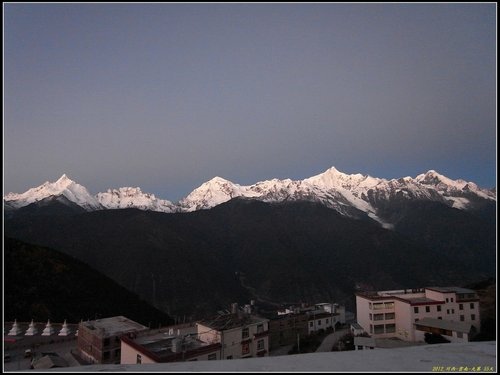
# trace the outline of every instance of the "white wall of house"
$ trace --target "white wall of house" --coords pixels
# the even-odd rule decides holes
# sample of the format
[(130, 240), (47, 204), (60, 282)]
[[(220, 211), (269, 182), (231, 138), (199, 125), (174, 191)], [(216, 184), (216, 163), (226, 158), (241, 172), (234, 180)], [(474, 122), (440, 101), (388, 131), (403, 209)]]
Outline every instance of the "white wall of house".
[[(357, 317), (358, 323), (373, 337), (380, 338), (397, 337), (406, 341), (424, 341), (421, 335), (415, 332), (414, 323), (426, 317), (451, 321), (472, 323), (479, 332), (480, 324), (479, 305), (477, 301), (462, 300), (458, 299), (456, 293), (447, 293), (427, 289), (421, 293), (401, 293), (397, 291), (382, 292), (391, 295), (386, 299), (371, 299), (356, 295)], [(405, 301), (396, 297), (405, 298), (426, 298), (434, 301), (427, 304), (411, 304), (409, 300)], [(452, 337), (450, 341), (463, 342), (463, 337)], [(393, 309), (390, 308), (390, 302), (393, 302)], [(393, 333), (393, 328), (392, 324), (396, 325)], [(438, 304), (434, 302), (444, 302)]]
[(138, 356), (140, 356), (140, 364), (156, 363), (155, 361), (137, 350), (128, 344), (122, 341), (121, 344), (121, 355), (120, 364), (135, 364), (139, 363), (138, 360)]
[(258, 352), (265, 350), (267, 356), (269, 351), (269, 338), (267, 335), (262, 337), (253, 337), (262, 332), (268, 331), (268, 321), (262, 321), (253, 323), (248, 325), (222, 331), (216, 331), (205, 325), (198, 324), (198, 332), (199, 338), (203, 341), (213, 343), (221, 343), (222, 347), (221, 354), (222, 359), (233, 359), (251, 357), (256, 357)]
[(330, 315), (327, 317), (316, 318), (312, 314), (309, 318), (308, 323), (308, 334), (311, 334), (317, 332), (321, 330), (326, 330), (327, 328), (331, 328), (336, 322), (336, 316)]
[(442, 308), (443, 309), (442, 313), (443, 319), (464, 322), (470, 322), (479, 332), (480, 328), (480, 322), (479, 301), (462, 300), (458, 299), (457, 293), (447, 292), (447, 293), (426, 289), (426, 294), (428, 298), (440, 300), (444, 301), (445, 303)]

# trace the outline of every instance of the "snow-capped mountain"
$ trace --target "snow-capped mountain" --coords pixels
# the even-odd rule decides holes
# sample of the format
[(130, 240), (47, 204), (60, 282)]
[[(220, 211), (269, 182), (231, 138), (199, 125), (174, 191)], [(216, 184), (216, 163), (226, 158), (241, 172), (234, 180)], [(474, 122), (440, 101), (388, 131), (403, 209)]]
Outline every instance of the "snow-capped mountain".
[(85, 187), (73, 181), (64, 174), (55, 182), (46, 182), (38, 187), (30, 189), (24, 193), (20, 194), (12, 193), (7, 194), (4, 198), (5, 203), (9, 205), (12, 208), (19, 208), (54, 197), (65, 197), (68, 201), (72, 202), (88, 211), (103, 209), (96, 197), (92, 196)]
[(248, 193), (248, 189), (225, 179), (218, 177), (214, 177), (214, 178), (204, 183), (199, 187), (194, 190), (186, 197), (179, 201), (179, 205), (182, 211), (189, 212), (198, 210), (211, 208), (217, 205), (225, 202), (233, 198), (242, 196), (246, 197), (250, 196), (257, 197), (257, 195), (252, 195)]
[(423, 174), (418, 175), (415, 179), (419, 184), (427, 186), (435, 190), (448, 201), (451, 202), (453, 207), (462, 209), (463, 208), (467, 208), (470, 203), (470, 198), (480, 198), (489, 200), (490, 199), (496, 200), (496, 191), (492, 190), (481, 189), (474, 183), (465, 181), (461, 179), (456, 180), (452, 180), (447, 177), (440, 174), (433, 170), (431, 170)]
[(176, 212), (178, 209), (176, 205), (169, 201), (156, 198), (154, 194), (143, 193), (139, 187), (134, 188), (132, 187), (124, 187), (117, 189), (108, 189), (107, 192), (97, 194), (96, 197), (99, 202), (104, 208), (111, 209), (136, 208), (144, 210), (163, 212), (167, 213)]
[(19, 208), (52, 197), (62, 196), (87, 210), (134, 208), (168, 213), (177, 212), (188, 212), (211, 208), (237, 197), (241, 197), (274, 203), (293, 201), (307, 201), (318, 202), (346, 216), (357, 218), (368, 217), (379, 222), (382, 226), (390, 228), (392, 224), (387, 219), (386, 211), (391, 204), (419, 200), (439, 202), (458, 209), (471, 209), (478, 200), (496, 202), (496, 191), (479, 188), (475, 183), (462, 180), (452, 180), (432, 170), (413, 178), (409, 177), (388, 180), (360, 174), (346, 174), (333, 167), (322, 173), (303, 180), (275, 179), (260, 182), (247, 186), (243, 186), (217, 176), (204, 183), (177, 203), (157, 198), (154, 194), (143, 193), (140, 188), (124, 187), (117, 189), (110, 189), (95, 196), (90, 195), (86, 188), (71, 180), (65, 175), (53, 183), (47, 182), (22, 194), (10, 193), (4, 197), (4, 207), (9, 210)]

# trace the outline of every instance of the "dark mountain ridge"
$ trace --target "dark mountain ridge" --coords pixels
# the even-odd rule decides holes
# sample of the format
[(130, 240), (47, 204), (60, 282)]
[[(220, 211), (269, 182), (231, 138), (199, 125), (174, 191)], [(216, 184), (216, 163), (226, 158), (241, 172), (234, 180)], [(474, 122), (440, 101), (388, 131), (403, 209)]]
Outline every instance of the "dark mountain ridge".
[[(283, 304), (332, 300), (352, 306), (354, 291), (361, 286), (376, 289), (389, 289), (441, 285), (462, 285), (495, 275), (495, 233), (484, 218), (440, 204), (427, 208), (417, 205), (406, 208), (394, 230), (382, 229), (376, 222), (350, 219), (319, 203), (295, 202), (271, 204), (253, 200), (237, 198), (208, 210), (202, 210), (189, 213), (163, 213), (134, 209), (108, 210), (60, 215), (17, 214), (5, 221), (5, 233), (10, 236), (57, 249), (86, 262), (168, 314), (200, 316), (228, 306), (232, 302), (248, 303), (251, 298)], [(429, 211), (429, 215), (420, 220), (419, 208)], [(457, 239), (448, 243), (449, 238)]]
[(77, 323), (82, 319), (86, 320), (101, 317), (124, 315), (145, 325), (155, 326), (173, 324), (173, 319), (163, 312), (151, 306), (145, 301), (107, 277), (101, 274), (82, 262), (58, 251), (50, 248), (37, 246), (21, 241), (6, 237), (4, 241), (4, 319), (10, 321), (16, 320), (21, 321), (44, 321), (49, 320), (61, 322), (66, 319), (70, 322)]

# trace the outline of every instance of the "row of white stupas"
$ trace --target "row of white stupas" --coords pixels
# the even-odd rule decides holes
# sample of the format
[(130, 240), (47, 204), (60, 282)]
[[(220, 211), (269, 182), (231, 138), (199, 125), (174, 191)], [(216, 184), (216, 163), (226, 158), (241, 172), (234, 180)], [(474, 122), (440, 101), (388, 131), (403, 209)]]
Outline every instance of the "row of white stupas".
[[(17, 323), (17, 320), (15, 320), (11, 329), (8, 334), (10, 336), (18, 336), (22, 334), (22, 330)], [(44, 336), (50, 336), (55, 334), (55, 330), (52, 326), (49, 319), (41, 335)], [(27, 336), (32, 336), (37, 335), (38, 331), (35, 326), (33, 319), (29, 325), (29, 326), (24, 335)], [(58, 336), (67, 336), (72, 332), (68, 327), (66, 320), (65, 320), (60, 331), (59, 330)], [(75, 334), (75, 336), (78, 336), (78, 329)]]

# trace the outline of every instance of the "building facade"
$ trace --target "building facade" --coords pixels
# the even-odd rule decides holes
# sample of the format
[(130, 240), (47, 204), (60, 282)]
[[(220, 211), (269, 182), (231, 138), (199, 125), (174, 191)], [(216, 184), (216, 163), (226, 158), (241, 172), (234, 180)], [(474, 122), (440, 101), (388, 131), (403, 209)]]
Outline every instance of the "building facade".
[(232, 359), (268, 356), (269, 352), (269, 320), (238, 311), (231, 313), (218, 315), (212, 318), (201, 321), (197, 323), (198, 337), (201, 341), (212, 344), (218, 343), (221, 344), (220, 359)]
[(127, 334), (135, 334), (149, 330), (148, 328), (123, 316), (118, 316), (85, 322), (81, 322), (78, 327), (77, 351), (82, 359), (90, 363), (104, 364), (115, 363), (120, 363), (121, 357), (121, 336)]
[(455, 322), (470, 323), (472, 335), (480, 330), (479, 301), (478, 297), (473, 290), (456, 287), (430, 287), (426, 288), (371, 292), (361, 292), (356, 294), (357, 321), (367, 333), (376, 338), (385, 338), (396, 337), (406, 341), (422, 341), (422, 335), (418, 334), (415, 323), (425, 318)]
[(286, 314), (276, 315), (269, 319), (269, 340), (270, 350), (281, 346), (295, 344), (298, 339), (306, 337), (308, 334), (308, 316), (304, 313), (290, 313)]

